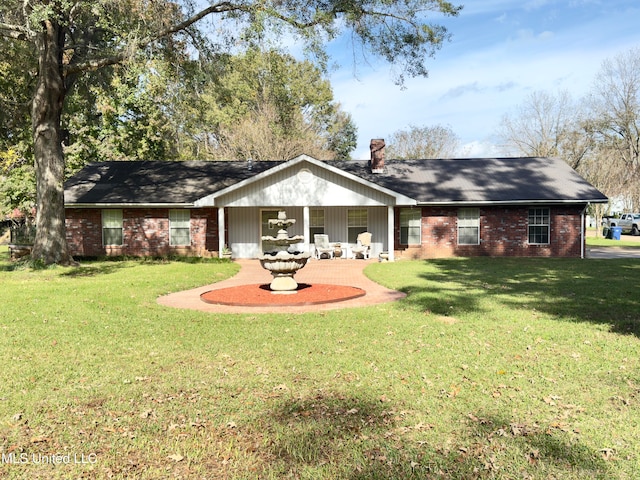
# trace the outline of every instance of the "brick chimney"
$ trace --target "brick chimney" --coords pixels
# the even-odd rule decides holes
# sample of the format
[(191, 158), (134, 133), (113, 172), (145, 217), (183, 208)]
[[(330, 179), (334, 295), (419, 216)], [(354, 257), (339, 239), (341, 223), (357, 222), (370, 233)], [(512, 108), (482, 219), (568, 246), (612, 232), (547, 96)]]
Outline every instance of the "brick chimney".
[(384, 153), (385, 143), (384, 139), (372, 139), (370, 145), (371, 156), (370, 165), (372, 173), (383, 173), (384, 169)]

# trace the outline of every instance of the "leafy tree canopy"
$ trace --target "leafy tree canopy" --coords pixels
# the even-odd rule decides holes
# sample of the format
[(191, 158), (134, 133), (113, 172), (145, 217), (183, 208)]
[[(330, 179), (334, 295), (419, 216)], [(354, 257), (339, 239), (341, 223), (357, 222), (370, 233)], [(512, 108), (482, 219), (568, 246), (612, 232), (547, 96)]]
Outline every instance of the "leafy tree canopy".
[[(31, 53), (30, 64), (37, 65), (35, 85), (31, 92), (31, 122), (36, 175), (37, 231), (32, 257), (47, 264), (71, 262), (65, 235), (63, 185), (65, 165), (62, 143), (64, 139), (63, 116), (67, 95), (76, 84), (89, 78), (85, 74), (107, 66), (125, 63), (142, 53), (150, 59), (159, 55), (169, 59), (174, 53), (183, 54), (187, 45), (193, 45), (203, 56), (237, 47), (239, 40), (252, 41), (271, 35), (292, 35), (295, 39), (302, 40), (321, 65), (326, 65), (326, 43), (344, 32), (350, 32), (362, 49), (386, 60), (397, 67), (397, 81), (401, 84), (405, 76), (427, 75), (426, 62), (449, 36), (445, 27), (429, 22), (429, 16), (434, 14), (457, 15), (461, 8), (443, 0), (405, 0), (398, 2), (386, 0), (245, 0), (213, 2), (201, 10), (193, 0), (176, 2), (165, 0), (4, 0), (0, 5), (0, 35), (4, 43), (17, 40), (27, 43)], [(206, 39), (200, 26), (210, 21)]]

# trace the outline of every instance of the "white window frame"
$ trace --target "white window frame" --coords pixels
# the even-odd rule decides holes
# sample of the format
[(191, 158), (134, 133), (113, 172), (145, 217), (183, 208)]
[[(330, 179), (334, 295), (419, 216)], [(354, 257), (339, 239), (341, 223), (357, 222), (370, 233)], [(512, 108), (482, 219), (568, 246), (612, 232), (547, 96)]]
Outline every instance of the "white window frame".
[(315, 234), (325, 234), (325, 220), (326, 218), (324, 209), (309, 209), (309, 234), (311, 239), (313, 239)]
[[(123, 220), (123, 213), (122, 209), (103, 209), (101, 213), (102, 221), (102, 242), (103, 246), (122, 246), (124, 237)], [(117, 232), (119, 231), (119, 242), (108, 241), (105, 233), (108, 231), (117, 236)]]
[[(191, 215), (189, 209), (171, 209), (169, 212), (169, 242), (170, 246), (191, 246)], [(185, 235), (175, 235), (179, 231), (183, 233), (186, 229), (187, 235), (187, 241), (181, 244), (181, 240)]]
[[(466, 207), (458, 209), (457, 229), (458, 245), (480, 245), (480, 209), (476, 207)], [(475, 229), (475, 234), (473, 233)]]
[(357, 240), (357, 235), (368, 230), (368, 209), (364, 208), (352, 208), (347, 210), (347, 239), (348, 243), (356, 244)]
[[(530, 207), (528, 211), (528, 217), (527, 240), (529, 245), (546, 245), (550, 244), (550, 230), (551, 224), (550, 207)], [(544, 230), (546, 230), (546, 239), (543, 241), (535, 241), (543, 239), (544, 235)]]
[(421, 229), (422, 217), (421, 209), (417, 208), (402, 208), (400, 211), (400, 245), (421, 245), (422, 241), (421, 237), (422, 227)]

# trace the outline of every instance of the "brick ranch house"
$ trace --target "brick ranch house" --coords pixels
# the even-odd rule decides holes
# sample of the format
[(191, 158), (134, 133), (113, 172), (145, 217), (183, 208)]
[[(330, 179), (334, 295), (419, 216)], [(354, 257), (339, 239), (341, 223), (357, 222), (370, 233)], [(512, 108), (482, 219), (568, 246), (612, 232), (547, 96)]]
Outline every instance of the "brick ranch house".
[(347, 255), (359, 232), (372, 232), (372, 259), (387, 251), (390, 259), (472, 256), (585, 257), (585, 211), (590, 203), (607, 203), (606, 197), (558, 158), (495, 158), (384, 160), (384, 150), (372, 140), (372, 161), (320, 161), (304, 154), (288, 161), (161, 162), (157, 161), (102, 162), (88, 165), (65, 183), (66, 228), (70, 250), (74, 256), (129, 255), (220, 255), (227, 245), (235, 258), (256, 258), (262, 251), (261, 235), (273, 235), (266, 221), (283, 209), (297, 222), (288, 233), (305, 236), (298, 250), (314, 251), (314, 234), (327, 233), (331, 242), (340, 242)]

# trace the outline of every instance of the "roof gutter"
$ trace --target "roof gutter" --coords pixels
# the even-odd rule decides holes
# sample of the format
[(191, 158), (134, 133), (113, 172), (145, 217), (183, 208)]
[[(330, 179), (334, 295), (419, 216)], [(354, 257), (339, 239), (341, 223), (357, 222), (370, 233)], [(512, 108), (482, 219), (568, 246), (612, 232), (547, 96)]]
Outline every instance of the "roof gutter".
[(512, 205), (530, 205), (535, 204), (546, 205), (569, 204), (585, 204), (589, 205), (592, 203), (607, 203), (608, 200), (597, 199), (565, 200), (521, 200), (499, 201), (492, 201), (488, 200), (484, 201), (475, 201), (471, 200), (463, 201), (435, 202), (422, 202), (418, 201), (416, 205), (425, 206), (448, 206), (484, 205), (488, 205), (492, 206), (497, 205), (501, 205), (505, 206)]
[(101, 208), (105, 209), (112, 208), (194, 208), (194, 203), (65, 203), (65, 208), (77, 208), (81, 209), (90, 208)]

